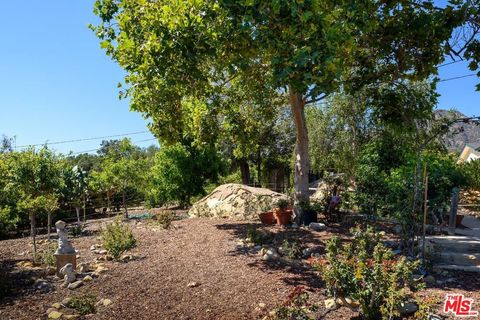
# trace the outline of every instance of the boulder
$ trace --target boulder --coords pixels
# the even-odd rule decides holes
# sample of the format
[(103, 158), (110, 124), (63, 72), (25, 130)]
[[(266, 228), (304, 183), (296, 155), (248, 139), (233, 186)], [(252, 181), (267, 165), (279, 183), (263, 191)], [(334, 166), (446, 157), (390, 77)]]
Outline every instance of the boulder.
[(278, 200), (282, 199), (289, 200), (286, 195), (272, 191), (268, 189), (251, 187), (239, 184), (226, 184), (218, 187), (211, 193), (194, 204), (189, 211), (189, 216), (204, 217), (230, 217), (239, 220), (249, 220), (258, 219), (258, 215), (262, 212), (269, 211)]

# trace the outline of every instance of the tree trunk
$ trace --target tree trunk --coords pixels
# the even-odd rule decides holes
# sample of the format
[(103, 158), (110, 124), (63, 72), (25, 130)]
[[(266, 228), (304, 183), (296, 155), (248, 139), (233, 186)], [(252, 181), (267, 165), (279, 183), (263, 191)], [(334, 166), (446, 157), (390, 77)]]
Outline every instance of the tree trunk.
[(49, 211), (48, 210), (47, 217), (47, 237), (48, 241), (50, 241), (51, 235), (51, 226), (52, 218), (51, 220), (52, 213)]
[(110, 209), (110, 193), (111, 192), (107, 191), (107, 211), (110, 215), (111, 210)]
[(125, 219), (126, 219), (130, 218), (128, 216), (128, 212), (126, 198), (126, 194), (124, 190), (122, 194), (123, 201), (124, 211), (124, 215)]
[(258, 151), (257, 160), (257, 172), (259, 187), (262, 187), (262, 183), (261, 166), (261, 158), (260, 151)]
[(80, 207), (76, 206), (75, 208), (77, 217), (77, 224), (80, 225)]
[(242, 184), (247, 185), (251, 184), (250, 183), (250, 172), (248, 163), (246, 159), (240, 159), (239, 161), (239, 165), (241, 174)]
[(83, 201), (83, 222), (85, 225), (86, 219), (86, 198), (84, 194)]
[(305, 117), (305, 102), (301, 94), (297, 92), (289, 85), (289, 100), (294, 122), (296, 129), (296, 136), (294, 178), (295, 200), (294, 207), (295, 217), (295, 221), (297, 224), (301, 224), (303, 220), (303, 211), (299, 204), (301, 202), (309, 202), (309, 193), (308, 176), (310, 168), (309, 162), (308, 145), (309, 143)]
[(37, 257), (36, 237), (36, 220), (35, 213), (31, 213), (30, 217), (31, 227), (31, 234), (33, 242), (33, 249), (34, 261), (36, 261)]

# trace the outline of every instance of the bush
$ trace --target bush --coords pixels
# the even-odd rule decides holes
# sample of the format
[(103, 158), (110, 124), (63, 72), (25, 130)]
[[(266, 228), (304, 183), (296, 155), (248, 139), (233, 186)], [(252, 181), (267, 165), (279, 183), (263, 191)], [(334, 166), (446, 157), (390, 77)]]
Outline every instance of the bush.
[(77, 224), (73, 225), (70, 229), (70, 232), (73, 238), (74, 237), (80, 237), (83, 233), (84, 228), (84, 224), (80, 223), (81, 224)]
[(164, 229), (166, 229), (170, 228), (171, 224), (174, 221), (175, 217), (175, 213), (172, 211), (167, 210), (163, 211), (159, 212), (161, 213), (156, 214), (154, 218), (157, 224)]
[(390, 319), (399, 315), (398, 308), (401, 303), (406, 301), (408, 296), (404, 287), (408, 286), (415, 287), (412, 281), (412, 273), (419, 265), (419, 261), (409, 262), (403, 257), (395, 259), (394, 254), (381, 243), (382, 234), (373, 232), (373, 228), (367, 228), (364, 232), (358, 227), (352, 230), (354, 237), (350, 244), (342, 245), (338, 237), (333, 237), (326, 245), (326, 260), (320, 260), (313, 263), (316, 268), (321, 271), (320, 274), (325, 283), (328, 293), (338, 298), (351, 298), (359, 303), (363, 316), (367, 319)]
[(257, 230), (256, 228), (250, 227), (247, 229), (247, 233), (246, 237), (247, 241), (248, 241), (256, 245), (261, 245), (269, 243), (273, 240), (273, 237), (271, 233)]
[(95, 304), (96, 302), (96, 298), (94, 295), (90, 294), (80, 294), (82, 295), (73, 296), (70, 301), (69, 300), (68, 307), (69, 307), (76, 310), (80, 315), (84, 315), (91, 314), (96, 312)]
[(283, 320), (289, 320), (293, 319), (298, 320), (307, 320), (311, 319), (308, 315), (309, 313), (314, 312), (318, 310), (318, 306), (313, 304), (309, 304), (309, 295), (302, 286), (298, 286), (293, 289), (289, 294), (287, 298), (283, 304), (274, 310), (274, 315), (268, 319)]
[(131, 228), (127, 225), (123, 223), (116, 219), (114, 222), (107, 225), (106, 229), (102, 231), (103, 247), (117, 260), (120, 258), (121, 254), (128, 250), (132, 248), (136, 245), (136, 240), (132, 232)]
[(282, 251), (288, 258), (293, 259), (301, 258), (302, 256), (302, 248), (301, 244), (298, 240), (294, 240), (290, 241), (286, 239), (285, 239), (282, 244), (281, 249), (282, 247)]
[(49, 244), (47, 248), (41, 252), (40, 253), (40, 257), (42, 264), (43, 264), (47, 266), (55, 266), (56, 264), (56, 260), (55, 256), (56, 246), (51, 244)]

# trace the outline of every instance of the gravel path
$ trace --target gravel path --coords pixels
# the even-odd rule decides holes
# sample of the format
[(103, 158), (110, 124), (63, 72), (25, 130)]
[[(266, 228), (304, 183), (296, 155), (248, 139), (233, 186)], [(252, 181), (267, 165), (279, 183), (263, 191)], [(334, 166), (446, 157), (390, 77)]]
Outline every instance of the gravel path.
[[(171, 229), (163, 230), (150, 224), (131, 222), (138, 244), (130, 253), (139, 258), (128, 262), (104, 262), (108, 271), (92, 282), (74, 291), (62, 288), (61, 283), (43, 275), (41, 270), (25, 270), (14, 266), (20, 261), (26, 259), (26, 252), (30, 247), (28, 238), (0, 241), (0, 262), (9, 272), (15, 283), (15, 289), (0, 304), (0, 319), (47, 319), (47, 309), (54, 303), (78, 293), (92, 293), (98, 298), (109, 299), (113, 302), (109, 307), (99, 307), (96, 314), (84, 318), (91, 319), (260, 319), (283, 300), (294, 285), (304, 285), (314, 292), (319, 302), (323, 304), (323, 290), (317, 276), (300, 265), (271, 264), (264, 261), (255, 252), (238, 248), (238, 239), (244, 238), (248, 227), (256, 224), (235, 222), (224, 219), (206, 219), (196, 218), (175, 221)], [(72, 241), (80, 256), (77, 263), (90, 262), (99, 256), (90, 250), (90, 246), (100, 243), (97, 230), (105, 220), (89, 222), (90, 235), (77, 238)], [(326, 239), (332, 235), (328, 232), (313, 232), (269, 227), (279, 237), (301, 237), (303, 243), (322, 249)], [(327, 315), (326, 319), (349, 319), (356, 314), (346, 308), (342, 308)], [(34, 280), (40, 277), (52, 283), (52, 291), (43, 293), (34, 289)], [(477, 280), (469, 283), (471, 287), (464, 293), (477, 298), (480, 285)], [(431, 288), (430, 293), (442, 298), (446, 291)], [(194, 281), (195, 287), (187, 286)]]

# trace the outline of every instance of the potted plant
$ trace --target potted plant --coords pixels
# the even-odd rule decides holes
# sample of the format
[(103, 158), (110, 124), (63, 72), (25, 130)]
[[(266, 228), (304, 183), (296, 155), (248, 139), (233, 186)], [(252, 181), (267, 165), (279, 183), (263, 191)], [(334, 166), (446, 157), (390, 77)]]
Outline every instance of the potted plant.
[(290, 223), (291, 218), (292, 214), (292, 210), (288, 210), (289, 201), (288, 203), (288, 201), (284, 199), (279, 199), (281, 200), (278, 200), (273, 209), (273, 214), (277, 221), (277, 224), (282, 225), (286, 225)]
[(317, 214), (318, 210), (318, 204), (316, 203), (311, 203), (304, 201), (303, 201), (299, 203), (300, 208), (303, 210), (303, 219), (302, 223), (306, 226), (310, 225), (310, 223), (314, 222), (318, 222)]
[(266, 211), (268, 212), (263, 212), (259, 214), (260, 219), (263, 224), (270, 224), (268, 225), (274, 224), (276, 223), (276, 219), (273, 213), (273, 211)]

